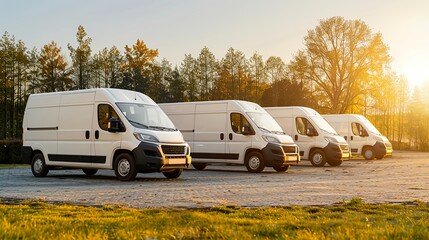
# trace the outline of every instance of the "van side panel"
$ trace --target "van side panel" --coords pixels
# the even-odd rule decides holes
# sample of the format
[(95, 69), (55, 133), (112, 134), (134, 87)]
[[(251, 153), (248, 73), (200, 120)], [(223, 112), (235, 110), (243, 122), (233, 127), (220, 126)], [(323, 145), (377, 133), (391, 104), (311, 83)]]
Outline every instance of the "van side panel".
[[(211, 161), (215, 161), (221, 159), (228, 159), (229, 157), (226, 151), (226, 132), (227, 112), (213, 112), (209, 113), (196, 113), (195, 118), (194, 143), (191, 155), (195, 157), (195, 161), (196, 163), (198, 158), (207, 160)], [(197, 106), (198, 108), (203, 106)], [(226, 107), (223, 110), (225, 111)]]

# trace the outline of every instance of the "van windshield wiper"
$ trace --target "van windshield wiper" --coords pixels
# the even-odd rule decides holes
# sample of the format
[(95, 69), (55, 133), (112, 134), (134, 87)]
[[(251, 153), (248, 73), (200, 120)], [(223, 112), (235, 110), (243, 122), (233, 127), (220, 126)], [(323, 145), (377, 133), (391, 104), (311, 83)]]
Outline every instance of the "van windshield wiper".
[(165, 127), (159, 126), (149, 126), (149, 128), (159, 129), (165, 131), (175, 131), (178, 129)]
[(150, 128), (146, 125), (141, 123), (131, 120), (128, 119), (129, 122), (140, 126), (147, 129), (148, 128)]

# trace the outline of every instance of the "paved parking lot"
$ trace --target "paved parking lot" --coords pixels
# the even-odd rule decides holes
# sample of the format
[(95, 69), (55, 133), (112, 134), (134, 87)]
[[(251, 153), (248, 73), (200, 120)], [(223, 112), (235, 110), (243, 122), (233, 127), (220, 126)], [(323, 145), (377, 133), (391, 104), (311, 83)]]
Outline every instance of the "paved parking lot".
[(41, 199), (52, 202), (66, 202), (76, 204), (98, 205), (103, 204), (117, 204), (139, 208), (156, 207), (181, 207), (190, 208), (209, 207), (223, 205), (234, 205), (248, 207), (272, 206), (311, 205), (327, 205), (353, 198), (361, 198), (367, 203), (381, 203), (404, 202), (418, 200), (429, 202), (429, 153), (395, 151), (394, 157), (381, 160), (366, 161), (361, 159), (348, 161), (337, 167), (314, 168), (308, 162), (304, 161), (298, 166), (293, 166), (285, 173), (278, 173), (267, 167), (264, 172), (259, 174), (252, 174), (247, 172), (244, 166), (209, 166), (206, 170), (198, 171), (193, 169), (184, 171), (180, 178), (172, 180), (166, 179), (161, 173), (145, 174), (138, 174), (136, 180), (131, 182), (123, 182), (116, 180), (113, 171), (101, 170), (94, 176), (85, 176), (81, 170), (51, 171), (46, 178), (34, 178), (29, 167), (0, 168), (0, 198), (13, 199)]

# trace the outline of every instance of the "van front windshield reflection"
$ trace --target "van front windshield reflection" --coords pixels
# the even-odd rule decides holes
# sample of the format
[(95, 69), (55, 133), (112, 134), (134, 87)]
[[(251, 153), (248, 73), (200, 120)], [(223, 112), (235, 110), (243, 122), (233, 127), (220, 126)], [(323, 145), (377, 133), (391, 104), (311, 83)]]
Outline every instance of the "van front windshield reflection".
[(164, 112), (157, 106), (153, 105), (142, 104), (132, 103), (117, 103), (117, 105), (123, 114), (126, 118), (133, 126), (138, 128), (158, 130), (165, 131), (177, 131), (174, 125)]
[(262, 130), (263, 130), (277, 134), (285, 134), (282, 129), (272, 116), (267, 113), (262, 112), (247, 112), (248, 115), (255, 124)]

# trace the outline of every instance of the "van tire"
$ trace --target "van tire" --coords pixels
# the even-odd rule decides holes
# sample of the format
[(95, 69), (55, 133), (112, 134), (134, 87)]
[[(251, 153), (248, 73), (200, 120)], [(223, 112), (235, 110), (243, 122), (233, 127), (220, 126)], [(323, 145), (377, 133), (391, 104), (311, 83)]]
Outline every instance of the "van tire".
[(32, 172), (35, 177), (44, 177), (48, 175), (49, 169), (46, 165), (44, 157), (42, 153), (36, 153), (33, 157), (31, 163), (31, 168)]
[(86, 175), (91, 176), (95, 175), (98, 171), (98, 169), (82, 169), (82, 170)]
[(265, 167), (265, 163), (262, 154), (258, 152), (250, 152), (246, 157), (245, 161), (245, 165), (248, 171), (252, 173), (258, 173), (262, 172)]
[(309, 159), (312, 165), (316, 167), (323, 167), (326, 163), (326, 155), (323, 150), (317, 149), (315, 150), (313, 150), (310, 155), (310, 159)]
[(327, 162), (329, 165), (334, 167), (339, 166), (343, 163), (343, 160), (339, 159), (341, 160), (328, 160)]
[(197, 170), (203, 170), (207, 167), (207, 163), (192, 163), (192, 166)]
[(374, 158), (374, 151), (372, 147), (365, 147), (362, 152), (362, 154), (366, 160), (373, 160)]
[(184, 169), (176, 169), (172, 171), (170, 171), (162, 172), (165, 177), (170, 179), (173, 178), (177, 178), (182, 174), (183, 170)]
[(120, 180), (123, 181), (127, 181), (134, 180), (137, 174), (137, 171), (135, 161), (133, 157), (133, 156), (128, 153), (121, 153), (116, 157), (115, 162), (114, 168), (116, 177)]
[(290, 167), (290, 165), (287, 165), (283, 166), (275, 166), (272, 168), (278, 172), (286, 172)]

